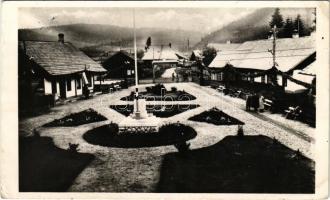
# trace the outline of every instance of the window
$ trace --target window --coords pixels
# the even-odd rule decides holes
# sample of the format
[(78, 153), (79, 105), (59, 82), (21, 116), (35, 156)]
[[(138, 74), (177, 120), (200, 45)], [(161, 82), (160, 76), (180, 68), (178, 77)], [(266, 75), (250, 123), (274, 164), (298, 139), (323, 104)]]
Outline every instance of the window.
[(78, 76), (76, 79), (77, 89), (81, 89), (81, 80)]
[(71, 85), (71, 78), (69, 78), (66, 80), (67, 90), (67, 91), (71, 91), (72, 90)]

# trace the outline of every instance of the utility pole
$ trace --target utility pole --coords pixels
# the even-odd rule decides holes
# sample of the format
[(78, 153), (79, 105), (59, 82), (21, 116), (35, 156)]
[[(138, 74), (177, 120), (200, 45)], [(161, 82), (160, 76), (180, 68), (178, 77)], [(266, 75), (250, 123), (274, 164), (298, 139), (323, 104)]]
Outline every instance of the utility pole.
[(277, 66), (276, 65), (276, 35), (277, 31), (276, 29), (276, 25), (274, 25), (272, 32), (273, 30), (273, 47), (272, 51), (273, 59), (273, 67)]

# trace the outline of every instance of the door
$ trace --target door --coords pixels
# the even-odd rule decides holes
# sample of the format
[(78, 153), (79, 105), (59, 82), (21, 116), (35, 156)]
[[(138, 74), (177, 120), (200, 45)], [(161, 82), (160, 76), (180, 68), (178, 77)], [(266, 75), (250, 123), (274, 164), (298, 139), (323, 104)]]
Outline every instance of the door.
[(59, 83), (60, 91), (60, 97), (62, 98), (66, 98), (66, 84), (65, 80), (62, 79)]

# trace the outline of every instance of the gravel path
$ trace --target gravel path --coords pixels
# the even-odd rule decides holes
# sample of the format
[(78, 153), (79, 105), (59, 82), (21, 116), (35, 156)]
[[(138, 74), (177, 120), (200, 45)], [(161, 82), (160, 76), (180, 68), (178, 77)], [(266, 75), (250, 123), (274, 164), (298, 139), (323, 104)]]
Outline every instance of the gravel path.
[[(148, 148), (125, 149), (121, 148), (111, 148), (88, 144), (82, 137), (85, 132), (96, 127), (106, 124), (112, 121), (117, 123), (124, 119), (124, 116), (109, 108), (109, 104), (126, 104), (127, 102), (118, 100), (123, 96), (127, 96), (133, 88), (130, 89), (116, 92), (113, 94), (108, 94), (96, 96), (88, 100), (84, 100), (53, 108), (49, 114), (31, 118), (20, 121), (20, 132), (30, 132), (34, 129), (57, 118), (63, 117), (69, 114), (91, 108), (108, 118), (108, 120), (74, 127), (39, 128), (40, 135), (52, 137), (56, 145), (60, 148), (67, 149), (70, 142), (79, 144), (80, 152), (92, 153), (97, 157), (75, 180), (69, 191), (74, 192), (82, 191), (87, 192), (154, 192), (159, 180), (159, 173), (163, 155), (168, 153), (178, 151), (172, 146), (167, 146)], [(188, 118), (211, 108), (215, 106), (222, 110), (226, 113), (244, 122), (244, 134), (249, 135), (265, 135), (272, 138), (275, 137), (283, 144), (295, 150), (299, 149), (303, 154), (312, 159), (314, 158), (313, 150), (314, 144), (294, 134), (277, 124), (271, 123), (243, 110), (240, 102), (233, 98), (230, 98), (217, 94), (215, 90), (192, 83), (172, 83), (165, 86), (168, 88), (175, 86), (180, 90), (184, 89), (187, 92), (197, 97), (197, 100), (182, 102), (173, 102), (175, 104), (199, 104), (200, 107), (184, 112), (172, 117), (164, 119), (162, 123), (175, 122), (179, 121), (182, 123), (190, 125), (197, 131), (198, 135), (194, 139), (190, 141), (192, 149), (204, 147), (212, 145), (229, 135), (236, 135), (237, 131), (237, 126), (220, 126), (187, 120)], [(314, 129), (305, 129), (307, 135), (313, 135)], [(161, 102), (165, 104), (170, 104), (171, 102)], [(146, 102), (152, 104), (155, 102)]]

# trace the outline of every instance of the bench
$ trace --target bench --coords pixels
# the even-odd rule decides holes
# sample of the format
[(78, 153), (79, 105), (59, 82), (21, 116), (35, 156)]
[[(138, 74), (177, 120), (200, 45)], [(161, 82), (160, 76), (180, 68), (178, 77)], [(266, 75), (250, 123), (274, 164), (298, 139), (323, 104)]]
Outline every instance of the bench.
[(285, 113), (285, 118), (290, 119), (294, 119), (294, 120), (298, 117), (299, 117), (302, 112), (302, 111), (299, 106), (295, 107), (290, 106), (289, 108), (284, 111)]
[(116, 91), (121, 90), (121, 86), (119, 85), (114, 85), (114, 87)]
[(226, 89), (225, 88), (224, 86), (218, 86), (220, 87), (216, 88), (217, 91), (222, 92)]
[(273, 101), (268, 99), (264, 99), (264, 103), (263, 103), (265, 107), (265, 109), (270, 110), (271, 110), (274, 105)]

